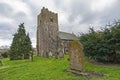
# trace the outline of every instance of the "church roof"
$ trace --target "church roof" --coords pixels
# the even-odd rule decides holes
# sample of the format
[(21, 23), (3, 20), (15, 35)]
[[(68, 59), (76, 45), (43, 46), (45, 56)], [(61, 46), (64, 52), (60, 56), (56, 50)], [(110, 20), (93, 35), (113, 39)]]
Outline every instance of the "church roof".
[(61, 32), (60, 30), (59, 34), (59, 38), (65, 40), (78, 40), (78, 39), (75, 34), (65, 32)]

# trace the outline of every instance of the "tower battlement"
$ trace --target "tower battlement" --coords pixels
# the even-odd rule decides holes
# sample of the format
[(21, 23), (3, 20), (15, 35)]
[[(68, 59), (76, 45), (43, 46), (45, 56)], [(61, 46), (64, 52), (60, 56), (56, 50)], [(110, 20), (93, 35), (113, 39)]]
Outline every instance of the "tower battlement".
[(38, 23), (37, 21), (38, 25), (40, 25), (40, 23), (47, 23), (45, 24), (49, 23), (48, 24), (52, 22), (52, 23), (57, 24), (58, 24), (58, 14), (48, 10), (48, 8), (43, 7), (41, 10), (41, 12), (38, 16), (38, 21), (37, 19)]
[(58, 14), (51, 11), (47, 10), (49, 9), (44, 7), (41, 9), (41, 13), (45, 13), (44, 12), (53, 14), (57, 15)]

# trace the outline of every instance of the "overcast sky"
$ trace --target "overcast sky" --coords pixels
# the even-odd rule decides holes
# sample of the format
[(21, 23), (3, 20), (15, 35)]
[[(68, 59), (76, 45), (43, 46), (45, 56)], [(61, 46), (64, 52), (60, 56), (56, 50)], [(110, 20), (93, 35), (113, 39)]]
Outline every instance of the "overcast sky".
[(99, 30), (100, 28), (105, 26), (106, 24), (110, 23), (116, 19), (120, 19), (120, 0), (0, 0), (0, 46), (3, 45), (10, 45), (12, 41), (13, 35), (16, 31), (18, 28), (18, 26), (19, 24), (24, 22), (25, 24), (26, 31), (29, 32), (32, 43), (32, 44), (35, 48), (36, 44), (36, 34), (37, 20), (37, 16), (40, 12), (43, 6), (44, 7), (48, 8), (51, 11), (58, 13), (59, 26), (59, 30), (61, 31), (68, 32), (72, 33), (73, 32), (76, 34), (80, 33), (78, 32), (82, 32), (84, 33), (88, 32), (90, 26), (94, 27), (95, 30)]

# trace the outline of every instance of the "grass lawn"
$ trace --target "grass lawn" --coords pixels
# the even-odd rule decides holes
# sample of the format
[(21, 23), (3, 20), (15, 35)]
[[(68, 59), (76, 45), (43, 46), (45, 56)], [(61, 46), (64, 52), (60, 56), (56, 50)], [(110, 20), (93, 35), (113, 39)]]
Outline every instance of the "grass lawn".
[[(35, 61), (31, 62), (28, 60), (20, 60), (10, 61), (9, 59), (5, 59), (1, 60), (3, 61), (3, 66), (0, 66), (0, 80), (87, 80), (86, 77), (74, 76), (76, 75), (66, 72), (64, 72), (64, 70), (69, 68), (69, 61), (67, 59), (68, 56), (67, 55), (65, 59), (56, 59), (52, 58), (46, 59), (48, 58), (43, 58), (35, 56), (34, 55), (34, 60)], [(101, 73), (105, 75), (103, 78), (93, 78), (90, 80), (120, 80), (120, 67), (114, 66), (110, 66), (94, 65), (87, 62), (85, 63), (86, 71), (90, 72), (94, 72)]]

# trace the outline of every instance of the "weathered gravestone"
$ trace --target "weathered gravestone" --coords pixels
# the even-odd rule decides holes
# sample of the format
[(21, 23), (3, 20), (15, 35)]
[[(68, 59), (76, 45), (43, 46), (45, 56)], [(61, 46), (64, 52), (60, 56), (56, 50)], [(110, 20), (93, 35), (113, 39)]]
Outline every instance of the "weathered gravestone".
[(43, 52), (43, 57), (45, 58), (49, 58), (49, 51), (47, 50)]
[(64, 58), (64, 49), (63, 44), (64, 46), (63, 42), (60, 41), (58, 50), (59, 56), (59, 58)]
[(61, 42), (59, 46), (58, 52), (59, 54), (59, 58), (64, 58), (64, 52), (63, 43)]
[(52, 57), (52, 53), (53, 54), (50, 50), (49, 52), (49, 57)]
[(60, 49), (59, 52), (59, 58), (64, 58), (64, 54), (63, 49)]
[(29, 54), (29, 60), (32, 61), (33, 61), (33, 54), (32, 50)]
[(78, 41), (72, 41), (70, 44), (69, 48), (70, 58), (70, 68), (73, 70), (80, 71), (84, 72), (85, 71), (84, 66), (84, 57), (83, 48), (82, 44)]

